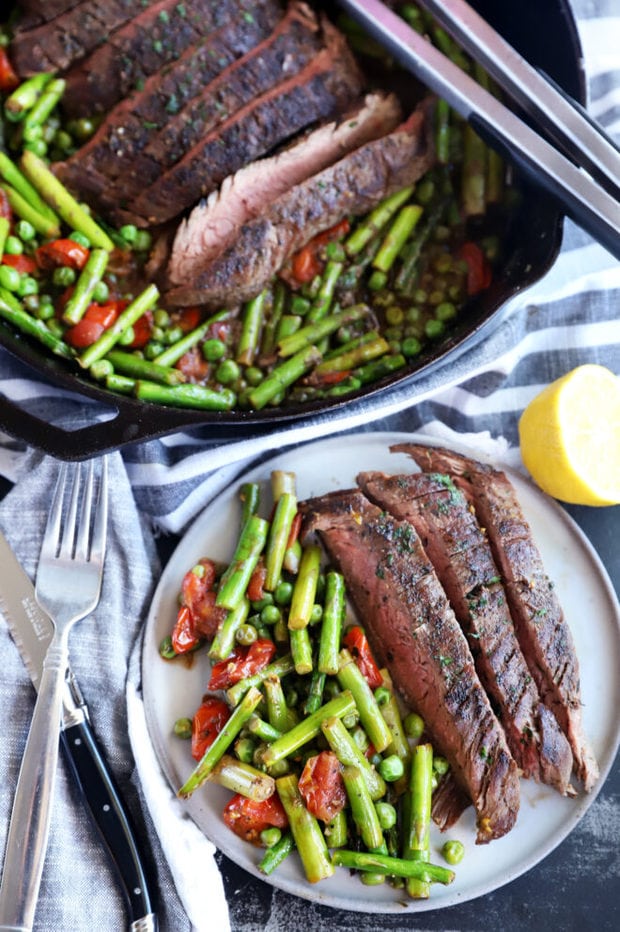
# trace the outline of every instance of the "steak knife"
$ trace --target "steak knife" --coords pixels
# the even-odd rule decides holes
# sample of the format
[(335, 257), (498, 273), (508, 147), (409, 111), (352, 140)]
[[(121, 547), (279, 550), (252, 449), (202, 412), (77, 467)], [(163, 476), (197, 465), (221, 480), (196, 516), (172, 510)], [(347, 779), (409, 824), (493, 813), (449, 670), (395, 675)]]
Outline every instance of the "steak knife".
[[(153, 909), (143, 862), (127, 812), (91, 726), (88, 709), (74, 676), (69, 671), (65, 687), (60, 738), (73, 779), (102, 839), (116, 870), (125, 899), (130, 920), (129, 932), (157, 932), (157, 920)], [(33, 584), (19, 563), (4, 536), (0, 532), (0, 610), (7, 620), (8, 625), (34, 686), (38, 689), (44, 659), (53, 631), (53, 623), (36, 602)]]

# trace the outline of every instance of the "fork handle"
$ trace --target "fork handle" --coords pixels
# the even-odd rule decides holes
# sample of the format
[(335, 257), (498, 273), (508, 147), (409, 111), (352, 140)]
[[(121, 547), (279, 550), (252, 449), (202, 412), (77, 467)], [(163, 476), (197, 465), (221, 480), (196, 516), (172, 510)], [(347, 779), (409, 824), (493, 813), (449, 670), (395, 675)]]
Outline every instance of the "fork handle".
[(32, 929), (49, 833), (52, 800), (59, 749), (59, 736), (64, 682), (68, 661), (68, 643), (66, 634), (56, 632), (49, 646), (44, 663), (38, 696), (18, 778), (5, 854), (0, 894), (0, 931), (5, 932), (28, 932)]

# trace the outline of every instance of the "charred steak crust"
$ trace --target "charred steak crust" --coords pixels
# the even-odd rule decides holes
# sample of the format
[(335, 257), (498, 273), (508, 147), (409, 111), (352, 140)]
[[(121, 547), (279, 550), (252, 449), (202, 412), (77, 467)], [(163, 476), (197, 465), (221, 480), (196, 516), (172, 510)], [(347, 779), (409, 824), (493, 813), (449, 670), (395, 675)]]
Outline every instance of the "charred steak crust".
[(11, 44), (11, 59), (19, 75), (23, 77), (46, 71), (64, 71), (98, 47), (115, 31), (141, 12), (143, 5), (140, 0), (110, 0), (104, 4), (96, 0), (88, 0), (75, 6), (67, 7), (56, 16), (31, 29), (17, 32)]
[(219, 189), (195, 207), (187, 219), (182, 221), (176, 232), (168, 269), (169, 280), (177, 285), (191, 280), (232, 244), (244, 225), (262, 214), (267, 206), (292, 187), (343, 157), (346, 153), (392, 130), (400, 122), (401, 112), (397, 98), (393, 94), (374, 93), (368, 95), (362, 103), (336, 120), (322, 125), (275, 155), (253, 162), (225, 180)]
[(491, 467), (447, 450), (412, 444), (399, 444), (391, 449), (411, 456), (424, 471), (439, 471), (449, 473), (473, 505), (479, 521), (486, 529), (495, 560), (502, 575), (515, 628), (520, 645), (543, 702), (553, 713), (571, 746), (576, 773), (587, 791), (591, 790), (599, 775), (598, 765), (583, 730), (579, 670), (573, 639), (552, 582), (546, 574), (543, 561), (509, 479), (504, 473)]
[(258, 294), (290, 256), (318, 233), (332, 226), (347, 215), (363, 215), (389, 194), (417, 180), (433, 163), (434, 154), (426, 105), (421, 105), (405, 123), (391, 133), (360, 147), (329, 167), (289, 190), (274, 201), (261, 216), (245, 224), (235, 242), (198, 275), (191, 285), (179, 285), (169, 289), (165, 296), (170, 303), (181, 306), (198, 302), (219, 307), (223, 300), (233, 304)]
[(63, 107), (69, 116), (74, 117), (104, 113), (151, 75), (178, 59), (185, 49), (232, 19), (240, 4), (231, 0), (221, 0), (217, 3), (207, 0), (161, 0), (146, 7), (138, 2), (139, 12), (132, 19), (106, 37), (107, 41), (69, 71), (66, 76), (67, 85), (63, 99)]
[(146, 148), (156, 148), (161, 131), (182, 122), (176, 133), (192, 118), (188, 111), (191, 102), (201, 99), (216, 80), (228, 74), (233, 64), (261, 46), (262, 42), (269, 37), (281, 14), (278, 3), (265, 3), (249, 18), (232, 16), (233, 7), (255, 7), (253, 0), (234, 3), (230, 0), (231, 20), (185, 51), (176, 62), (148, 78), (141, 87), (113, 107), (91, 140), (66, 162), (57, 164), (54, 169), (64, 183), (104, 204), (106, 199), (114, 204), (129, 193), (134, 194), (158, 176), (167, 160), (173, 157), (159, 144), (162, 151), (160, 164), (142, 156)]
[(472, 800), (477, 814), (477, 843), (484, 843), (506, 834), (515, 823), (519, 807), (520, 793), (517, 767), (507, 747), (505, 737), (478, 678), (469, 647), (416, 532), (408, 522), (399, 522), (368, 501), (356, 488), (308, 500), (301, 505), (304, 537), (316, 530), (327, 551), (346, 579), (347, 589), (379, 661), (389, 667), (396, 687), (406, 701), (422, 715), (433, 741), (450, 762), (455, 775)]
[(257, 45), (223, 71), (177, 114), (171, 116), (149, 140), (122, 178), (122, 184), (116, 183), (112, 190), (106, 192), (107, 200), (112, 206), (138, 197), (145, 188), (156, 183), (159, 177), (170, 169), (207, 136), (253, 101), (303, 71), (322, 50), (322, 38), (317, 19), (304, 4), (291, 4), (286, 15), (271, 33)]
[(347, 108), (361, 93), (363, 81), (356, 63), (340, 33), (324, 21), (323, 30), (327, 45), (302, 70), (251, 101), (205, 136), (153, 184), (127, 206), (126, 217), (141, 225), (161, 223), (175, 216), (213, 190), (233, 171), (270, 151), (300, 130)]
[(506, 596), (489, 544), (464, 496), (447, 475), (428, 473), (390, 476), (380, 473), (361, 473), (357, 480), (367, 497), (398, 519), (409, 521), (416, 530), (468, 639), (480, 678), (491, 700), (505, 733), (510, 750), (523, 775), (551, 785), (564, 795), (575, 793), (571, 785), (572, 757), (570, 746), (552, 716), (541, 716), (542, 703), (518, 643), (509, 611)]

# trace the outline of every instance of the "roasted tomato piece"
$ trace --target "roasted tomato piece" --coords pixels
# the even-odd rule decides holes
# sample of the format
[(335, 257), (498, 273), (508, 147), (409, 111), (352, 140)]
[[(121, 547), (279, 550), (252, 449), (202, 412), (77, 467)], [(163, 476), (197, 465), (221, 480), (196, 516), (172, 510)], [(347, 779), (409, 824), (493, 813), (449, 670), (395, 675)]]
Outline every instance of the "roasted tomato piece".
[(152, 311), (147, 311), (133, 324), (134, 339), (130, 345), (130, 349), (141, 349), (148, 343), (151, 337), (152, 329)]
[(247, 595), (251, 602), (263, 600), (264, 596), (264, 584), (266, 576), (266, 566), (263, 558), (261, 556), (253, 572), (247, 587)]
[(59, 266), (68, 266), (75, 269), (80, 270), (85, 266), (90, 254), (89, 249), (71, 239), (56, 239), (37, 248), (35, 252), (36, 260), (39, 267), (45, 270), (53, 269)]
[(4, 93), (9, 93), (19, 86), (19, 78), (12, 65), (5, 48), (0, 47), (0, 91)]
[(369, 643), (363, 630), (359, 625), (354, 625), (347, 629), (343, 638), (343, 644), (351, 653), (357, 665), (363, 674), (371, 688), (374, 689), (382, 685), (383, 680), (378, 666), (374, 658)]
[(107, 330), (116, 320), (119, 314), (119, 302), (112, 301), (104, 304), (92, 303), (88, 306), (83, 318), (100, 324)]
[(259, 638), (252, 644), (248, 646), (240, 646), (234, 649), (230, 656), (224, 660), (217, 663), (212, 667), (211, 676), (208, 686), (209, 690), (227, 689), (236, 683), (245, 678), (261, 671), (270, 663), (276, 652), (276, 646), (272, 640), (264, 638)]
[(210, 367), (208, 362), (204, 357), (199, 347), (193, 347), (181, 356), (176, 365), (176, 367), (185, 377), (189, 382), (198, 383), (204, 380), (208, 377)]
[(308, 758), (298, 782), (299, 791), (309, 812), (317, 818), (325, 822), (329, 822), (345, 807), (347, 800), (346, 792), (341, 774), (342, 766), (333, 751), (321, 751), (318, 755)]
[(79, 349), (87, 347), (91, 345), (101, 336), (105, 329), (103, 325), (95, 321), (82, 318), (78, 323), (67, 329), (64, 334), (64, 338), (67, 343), (75, 349)]
[(173, 648), (176, 654), (183, 654), (193, 650), (199, 645), (200, 639), (195, 629), (191, 613), (187, 606), (181, 606), (178, 611), (176, 621), (171, 636), (171, 640)]
[[(38, 271), (38, 267), (34, 259), (30, 256), (23, 254), (4, 254), (2, 257), (2, 264), (10, 266), (14, 268), (22, 274), (24, 273), (30, 275)], [(2, 214), (0, 209), (0, 211), (0, 217)]]
[(278, 795), (274, 793), (270, 798), (260, 801), (254, 801), (237, 793), (228, 803), (223, 810), (223, 819), (227, 826), (240, 837), (254, 844), (260, 844), (260, 832), (272, 826), (282, 829), (288, 827), (288, 818)]
[(231, 715), (231, 711), (225, 702), (217, 697), (205, 696), (201, 705), (193, 716), (192, 723), (192, 730), (191, 747), (193, 758), (200, 761), (208, 748), (223, 729)]
[(200, 560), (196, 566), (202, 568), (202, 572), (192, 569), (185, 574), (181, 588), (181, 600), (183, 605), (189, 608), (195, 633), (209, 640), (214, 637), (218, 626), (226, 614), (226, 610), (215, 605), (216, 595), (214, 588), (216, 577), (216, 567), (214, 562), (207, 558)]
[(475, 243), (468, 241), (461, 246), (459, 252), (459, 258), (465, 261), (468, 267), (467, 282), (467, 291), (470, 296), (474, 295), (488, 287), (491, 283), (492, 277), (492, 273), (491, 268), (481, 248)]

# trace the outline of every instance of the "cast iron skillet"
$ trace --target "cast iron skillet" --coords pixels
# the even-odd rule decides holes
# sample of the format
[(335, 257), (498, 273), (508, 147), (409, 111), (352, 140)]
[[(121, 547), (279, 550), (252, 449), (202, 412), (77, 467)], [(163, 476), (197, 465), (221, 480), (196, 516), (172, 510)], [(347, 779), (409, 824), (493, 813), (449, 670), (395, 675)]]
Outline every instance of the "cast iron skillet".
[[(152, 439), (184, 429), (198, 429), (198, 433), (213, 442), (264, 434), (313, 415), (336, 412), (362, 398), (369, 398), (397, 386), (407, 388), (414, 403), (416, 394), (416, 379), (451, 362), (459, 354), (485, 336), (508, 299), (537, 280), (550, 268), (560, 247), (563, 219), (559, 209), (538, 191), (523, 184), (523, 201), (511, 227), (504, 265), (496, 275), (491, 288), (474, 300), (455, 328), (404, 373), (394, 374), (343, 399), (314, 401), (303, 405), (252, 412), (209, 413), (150, 404), (103, 390), (66, 364), (14, 332), (8, 325), (0, 322), (0, 343), (49, 382), (100, 402), (109, 420), (97, 420), (70, 432), (37, 418), (6, 399), (0, 400), (0, 429), (62, 459), (80, 459), (135, 442)], [(585, 83), (579, 39), (568, 0), (521, 0), (517, 7), (502, 0), (470, 0), (473, 6), (533, 64), (542, 68), (576, 99), (585, 103)]]

